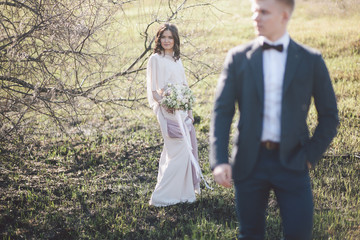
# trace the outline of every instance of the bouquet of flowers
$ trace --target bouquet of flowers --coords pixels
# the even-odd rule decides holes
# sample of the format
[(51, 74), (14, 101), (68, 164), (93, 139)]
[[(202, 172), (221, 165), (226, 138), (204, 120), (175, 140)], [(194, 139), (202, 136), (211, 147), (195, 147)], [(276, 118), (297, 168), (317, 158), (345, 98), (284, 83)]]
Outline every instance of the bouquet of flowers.
[(191, 110), (195, 101), (195, 98), (191, 90), (188, 86), (180, 84), (168, 84), (168, 85), (163, 94), (163, 97), (160, 103), (168, 108), (178, 110)]

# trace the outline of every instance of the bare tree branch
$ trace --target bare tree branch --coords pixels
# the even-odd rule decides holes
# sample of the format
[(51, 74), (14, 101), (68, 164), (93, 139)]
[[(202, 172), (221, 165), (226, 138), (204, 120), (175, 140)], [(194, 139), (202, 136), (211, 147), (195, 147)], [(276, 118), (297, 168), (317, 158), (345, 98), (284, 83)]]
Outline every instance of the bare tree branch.
[[(146, 101), (144, 85), (146, 62), (151, 53), (155, 39), (152, 31), (155, 24), (181, 20), (182, 13), (192, 8), (212, 7), (212, 5), (203, 1), (196, 2), (184, 0), (174, 1), (159, 1), (155, 7), (156, 13), (141, 19), (139, 34), (140, 42), (131, 47), (136, 51), (123, 48), (121, 39), (116, 43), (105, 35), (116, 34), (117, 29), (131, 23), (123, 18), (129, 9), (144, 3), (135, 0), (121, 1), (111, 0), (107, 1), (95, 0), (66, 1), (56, 0), (36, 1), (0, 0), (1, 11), (0, 56), (0, 145), (4, 142), (16, 142), (17, 137), (32, 139), (28, 132), (38, 133), (49, 130), (41, 125), (46, 123), (69, 137), (70, 130), (76, 128), (77, 134), (83, 134), (83, 130), (78, 125), (92, 117), (95, 109), (119, 109), (123, 108), (132, 109), (144, 106)], [(191, 65), (185, 69), (192, 80), (192, 87), (207, 78), (215, 71), (211, 65), (196, 59), (205, 51), (195, 51), (190, 55), (181, 55)]]
[(16, 7), (21, 8), (23, 7), (29, 10), (37, 15), (39, 15), (39, 12), (36, 10), (32, 8), (27, 5), (16, 0), (13, 0), (11, 1), (15, 3), (13, 3), (7, 2), (9, 1), (4, 2), (0, 2), (0, 5), (6, 5), (12, 7)]

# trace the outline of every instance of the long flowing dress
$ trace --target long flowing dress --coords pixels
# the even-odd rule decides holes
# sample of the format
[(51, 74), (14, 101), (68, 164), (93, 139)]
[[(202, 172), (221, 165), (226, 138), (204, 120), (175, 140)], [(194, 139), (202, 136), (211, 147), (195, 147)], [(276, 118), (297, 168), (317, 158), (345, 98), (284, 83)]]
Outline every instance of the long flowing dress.
[[(196, 173), (195, 167), (193, 163), (194, 159), (198, 160), (197, 146), (194, 127), (191, 120), (188, 116), (187, 112), (178, 110), (176, 114), (168, 112), (154, 100), (152, 91), (159, 91), (167, 86), (168, 83), (177, 84), (187, 84), (184, 68), (180, 59), (176, 61), (170, 56), (155, 53), (150, 57), (147, 67), (147, 91), (149, 103), (157, 117), (164, 142), (163, 150), (160, 157), (158, 174), (157, 179), (157, 183), (148, 204), (156, 206), (166, 206), (176, 204), (182, 202), (194, 202), (196, 199), (195, 193), (200, 193), (200, 177)], [(184, 125), (181, 127), (187, 131), (185, 137), (180, 133), (172, 133), (179, 128), (178, 123)], [(192, 148), (188, 152), (189, 146), (190, 141)]]

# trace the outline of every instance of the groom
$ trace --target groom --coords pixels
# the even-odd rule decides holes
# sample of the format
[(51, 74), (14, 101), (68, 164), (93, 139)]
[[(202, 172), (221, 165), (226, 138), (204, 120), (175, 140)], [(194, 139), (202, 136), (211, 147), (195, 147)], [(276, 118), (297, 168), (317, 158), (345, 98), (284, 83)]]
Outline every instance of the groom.
[[(252, 0), (253, 21), (258, 38), (251, 42), (237, 47), (229, 51), (218, 85), (212, 119), (210, 140), (211, 144), (210, 161), (215, 181), (225, 187), (231, 187), (233, 182), (235, 187), (237, 214), (239, 222), (239, 239), (264, 239), (265, 231), (265, 216), (270, 190), (274, 191), (279, 205), (284, 231), (284, 236), (286, 240), (295, 239), (304, 240), (311, 239), (313, 219), (313, 200), (308, 169), (313, 168), (326, 150), (336, 133), (336, 129), (339, 122), (336, 100), (328, 71), (322, 58), (318, 52), (294, 42), (288, 35), (287, 26), (294, 8), (294, 0)], [(230, 129), (236, 106), (240, 112), (240, 118), (237, 124), (237, 130), (230, 164), (228, 160), (228, 149)], [(318, 114), (318, 123), (314, 133), (310, 138), (306, 120), (312, 97)]]

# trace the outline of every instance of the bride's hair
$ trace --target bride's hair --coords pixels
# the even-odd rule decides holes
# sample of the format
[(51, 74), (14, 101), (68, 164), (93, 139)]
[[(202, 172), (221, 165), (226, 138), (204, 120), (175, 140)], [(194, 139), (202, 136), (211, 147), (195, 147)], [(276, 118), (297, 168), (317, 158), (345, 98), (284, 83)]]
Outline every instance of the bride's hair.
[(174, 45), (173, 49), (174, 53), (174, 59), (177, 60), (180, 58), (180, 40), (177, 27), (173, 24), (169, 23), (164, 23), (166, 24), (161, 25), (156, 35), (155, 44), (154, 53), (162, 54), (164, 51), (163, 47), (161, 45), (161, 38), (164, 32), (164, 31), (169, 30), (171, 33), (174, 40)]

